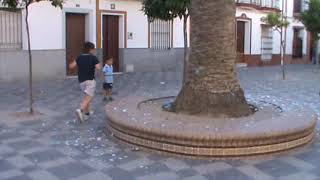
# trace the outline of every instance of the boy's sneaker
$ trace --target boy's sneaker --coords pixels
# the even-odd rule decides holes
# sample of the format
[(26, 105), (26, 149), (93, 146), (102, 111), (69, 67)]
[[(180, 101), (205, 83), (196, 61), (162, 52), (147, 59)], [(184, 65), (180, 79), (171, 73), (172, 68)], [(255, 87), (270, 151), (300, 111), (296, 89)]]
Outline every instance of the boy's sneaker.
[(88, 115), (84, 114), (84, 121), (88, 121), (90, 119), (90, 115)]
[(90, 111), (89, 114), (85, 114), (83, 115), (84, 119), (84, 121), (86, 121), (90, 119), (90, 118), (94, 113), (94, 111)]
[(110, 96), (109, 101), (114, 101), (113, 97), (111, 97)]
[(107, 97), (104, 97), (103, 100), (104, 102), (108, 101)]
[(76, 115), (79, 122), (82, 123), (84, 120), (84, 116), (81, 110), (82, 109), (77, 109), (76, 111)]

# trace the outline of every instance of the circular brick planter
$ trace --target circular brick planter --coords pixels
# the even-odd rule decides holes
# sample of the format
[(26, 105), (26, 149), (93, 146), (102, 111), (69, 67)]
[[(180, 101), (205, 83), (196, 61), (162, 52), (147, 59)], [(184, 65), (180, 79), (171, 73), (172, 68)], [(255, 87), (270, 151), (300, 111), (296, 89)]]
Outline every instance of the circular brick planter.
[(301, 110), (293, 112), (278, 112), (272, 106), (263, 108), (252, 116), (240, 118), (216, 118), (202, 117), (166, 112), (162, 111), (163, 99), (158, 99), (147, 101), (143, 98), (135, 97), (131, 97), (110, 103), (106, 107), (107, 119), (107, 128), (117, 139), (133, 145), (158, 151), (189, 156), (218, 157), (234, 157), (267, 154), (291, 149), (305, 145), (312, 141), (315, 136), (315, 130), (317, 122), (317, 118), (312, 111), (306, 110)]

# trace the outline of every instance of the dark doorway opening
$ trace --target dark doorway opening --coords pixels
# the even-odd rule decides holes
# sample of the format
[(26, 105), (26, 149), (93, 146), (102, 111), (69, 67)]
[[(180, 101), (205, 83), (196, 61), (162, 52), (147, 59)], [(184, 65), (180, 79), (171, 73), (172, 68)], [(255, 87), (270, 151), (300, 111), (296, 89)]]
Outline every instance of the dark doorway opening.
[(245, 60), (244, 56), (245, 44), (245, 22), (243, 21), (237, 21), (237, 62), (239, 63), (243, 63)]
[(69, 65), (78, 55), (82, 53), (83, 49), (83, 46), (85, 42), (85, 14), (73, 13), (66, 13), (66, 62), (67, 66), (66, 67), (68, 76), (73, 76), (77, 74), (77, 69), (69, 69)]
[(103, 61), (105, 61), (110, 58), (113, 58), (114, 62), (113, 66), (115, 72), (119, 72), (120, 71), (119, 54), (119, 16), (111, 15), (107, 15), (103, 16)]
[(303, 54), (303, 41), (301, 37), (300, 38), (300, 34), (302, 30), (298, 28), (294, 28), (293, 41), (293, 52), (292, 56), (295, 58), (302, 58)]

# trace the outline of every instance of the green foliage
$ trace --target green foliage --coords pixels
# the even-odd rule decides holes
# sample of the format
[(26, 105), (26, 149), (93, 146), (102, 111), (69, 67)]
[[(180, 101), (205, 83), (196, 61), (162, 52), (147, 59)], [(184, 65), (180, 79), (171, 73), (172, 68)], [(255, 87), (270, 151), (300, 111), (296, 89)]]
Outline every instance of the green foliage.
[(279, 13), (272, 13), (274, 12), (267, 14), (267, 17), (263, 18), (262, 21), (266, 23), (272, 27), (278, 30), (282, 28), (283, 27), (287, 27), (289, 26), (289, 22), (283, 18), (281, 14)]
[(51, 3), (54, 7), (58, 7), (62, 8), (64, 1), (65, 0), (0, 0), (2, 5), (5, 5), (3, 6), (10, 8), (8, 9), (13, 9), (22, 8), (28, 6), (33, 3), (35, 2), (46, 1), (51, 2)]
[(191, 2), (191, 0), (143, 0), (143, 6), (142, 11), (148, 16), (150, 21), (153, 21), (154, 19), (171, 20), (177, 17), (183, 18), (181, 17), (189, 16), (189, 9)]
[(320, 0), (310, 0), (308, 10), (305, 11), (301, 13), (301, 17), (300, 17), (303, 24), (306, 26), (307, 30), (311, 32), (314, 36), (317, 41), (319, 39), (320, 27)]

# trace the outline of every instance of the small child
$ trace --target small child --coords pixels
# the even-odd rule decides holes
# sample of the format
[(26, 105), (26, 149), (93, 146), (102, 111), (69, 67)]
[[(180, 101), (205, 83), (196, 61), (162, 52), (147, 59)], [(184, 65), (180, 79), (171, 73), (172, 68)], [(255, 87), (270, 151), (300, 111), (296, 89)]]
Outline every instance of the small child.
[(113, 77), (113, 58), (110, 58), (106, 60), (106, 63), (104, 67), (103, 66), (103, 70), (105, 81), (103, 85), (103, 87), (105, 94), (104, 94), (105, 96), (103, 100), (106, 101), (113, 101), (112, 95), (113, 83), (114, 82)]

